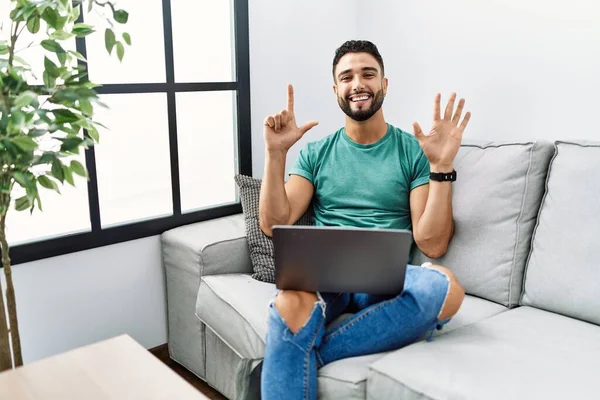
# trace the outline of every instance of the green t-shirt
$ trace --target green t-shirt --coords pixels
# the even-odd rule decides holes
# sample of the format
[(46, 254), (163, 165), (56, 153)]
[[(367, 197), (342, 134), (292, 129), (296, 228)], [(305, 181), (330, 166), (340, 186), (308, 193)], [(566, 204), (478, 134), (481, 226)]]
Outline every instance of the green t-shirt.
[(385, 136), (375, 143), (364, 145), (355, 142), (348, 137), (343, 128), (319, 141), (309, 143), (302, 150), (290, 174), (299, 175), (309, 180), (315, 188), (313, 203), (315, 226), (348, 226), (370, 228), (412, 229), (409, 196), (411, 190), (429, 182), (430, 165), (416, 138), (412, 135), (388, 124), (388, 130)]

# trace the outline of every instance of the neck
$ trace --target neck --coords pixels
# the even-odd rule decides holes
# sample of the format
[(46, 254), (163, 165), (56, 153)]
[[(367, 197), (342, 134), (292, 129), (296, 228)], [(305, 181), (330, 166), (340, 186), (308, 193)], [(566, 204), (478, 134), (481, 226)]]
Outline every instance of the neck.
[(387, 132), (388, 128), (383, 115), (383, 110), (381, 109), (368, 120), (362, 122), (356, 121), (347, 116), (346, 115), (345, 129), (346, 133), (350, 139), (360, 144), (369, 144), (374, 143), (384, 137)]

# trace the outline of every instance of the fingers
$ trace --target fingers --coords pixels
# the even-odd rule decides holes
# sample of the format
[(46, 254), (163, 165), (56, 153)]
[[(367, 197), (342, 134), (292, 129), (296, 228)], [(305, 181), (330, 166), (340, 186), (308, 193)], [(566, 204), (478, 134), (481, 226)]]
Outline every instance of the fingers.
[(438, 93), (435, 98), (434, 105), (434, 114), (433, 118), (435, 122), (436, 121), (440, 119), (440, 107), (441, 95), (442, 94)]
[(420, 139), (424, 137), (424, 134), (420, 126), (417, 122), (413, 122), (413, 129), (415, 137), (420, 140)]
[(283, 110), (277, 114), (269, 116), (265, 119), (264, 125), (274, 129), (277, 132), (285, 128), (289, 121), (289, 114), (287, 110)]
[(459, 121), (464, 107), (465, 101), (464, 99), (460, 99), (457, 109), (452, 119), (452, 122), (457, 125)]
[(282, 127), (286, 126), (287, 123), (289, 118), (289, 112), (286, 110), (281, 110), (280, 112), (282, 123)]
[(309, 130), (318, 125), (320, 123), (317, 121), (310, 121), (306, 123), (299, 127), (299, 129), (302, 135), (303, 135)]
[(456, 97), (456, 93), (452, 93), (450, 96), (447, 106), (445, 110), (444, 119), (449, 121), (452, 117), (452, 114), (454, 110), (454, 105)]
[(467, 112), (460, 126), (460, 130), (463, 131), (464, 131), (467, 126), (469, 121), (471, 117), (471, 113), (469, 112)]
[(275, 121), (273, 116), (269, 116), (265, 118), (264, 124), (265, 126), (269, 126), (270, 128), (274, 128), (275, 126)]
[(282, 124), (281, 118), (281, 114), (279, 113), (274, 116), (275, 122), (275, 130), (276, 132), (280, 130), (281, 130)]
[(293, 113), (294, 105), (294, 93), (293, 86), (290, 84), (288, 84), (287, 104), (287, 110), (289, 113)]

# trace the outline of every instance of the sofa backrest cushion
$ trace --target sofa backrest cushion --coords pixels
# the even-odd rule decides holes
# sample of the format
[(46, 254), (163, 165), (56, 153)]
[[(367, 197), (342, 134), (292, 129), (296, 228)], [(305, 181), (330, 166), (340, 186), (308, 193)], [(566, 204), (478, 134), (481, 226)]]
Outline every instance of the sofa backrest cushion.
[[(249, 176), (239, 174), (233, 177), (240, 190), (240, 198), (245, 221), (246, 234), (253, 271), (252, 278), (260, 281), (272, 283), (275, 283), (274, 248), (272, 239), (264, 234), (260, 228), (259, 217), (259, 202), (262, 180)], [(312, 207), (309, 207), (306, 211), (294, 225), (313, 225)]]
[(542, 203), (537, 224), (535, 228), (531, 251), (526, 270), (524, 289), (521, 304), (532, 306), (594, 323), (600, 325), (600, 142), (578, 141), (580, 142), (557, 142), (555, 155), (550, 165), (547, 183), (547, 190)]
[(516, 142), (510, 143), (463, 141), (455, 162), (457, 181), (453, 183), (453, 212), (455, 223), (455, 231), (446, 254), (439, 259), (431, 260), (416, 249), (412, 263), (430, 261), (450, 268), (468, 293), (511, 307), (517, 305), (521, 294), (523, 273), (530, 246), (531, 237), (543, 193), (548, 164), (554, 152), (554, 145), (549, 142)]

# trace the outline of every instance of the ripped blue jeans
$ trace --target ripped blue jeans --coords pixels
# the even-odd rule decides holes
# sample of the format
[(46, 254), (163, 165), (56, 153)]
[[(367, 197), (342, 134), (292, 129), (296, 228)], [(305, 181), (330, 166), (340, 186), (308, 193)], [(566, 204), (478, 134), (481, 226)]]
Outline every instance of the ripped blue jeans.
[[(267, 339), (261, 377), (261, 396), (262, 400), (277, 399), (317, 399), (317, 369), (339, 359), (395, 350), (414, 342), (440, 328), (450, 320), (439, 321), (438, 316), (445, 302), (450, 286), (448, 277), (437, 269), (408, 265), (406, 273), (404, 290), (400, 296), (385, 296), (356, 293), (321, 293), (307, 322), (298, 332), (292, 333), (272, 302), (270, 306)], [(351, 317), (333, 327), (325, 327), (343, 313), (354, 313)]]

